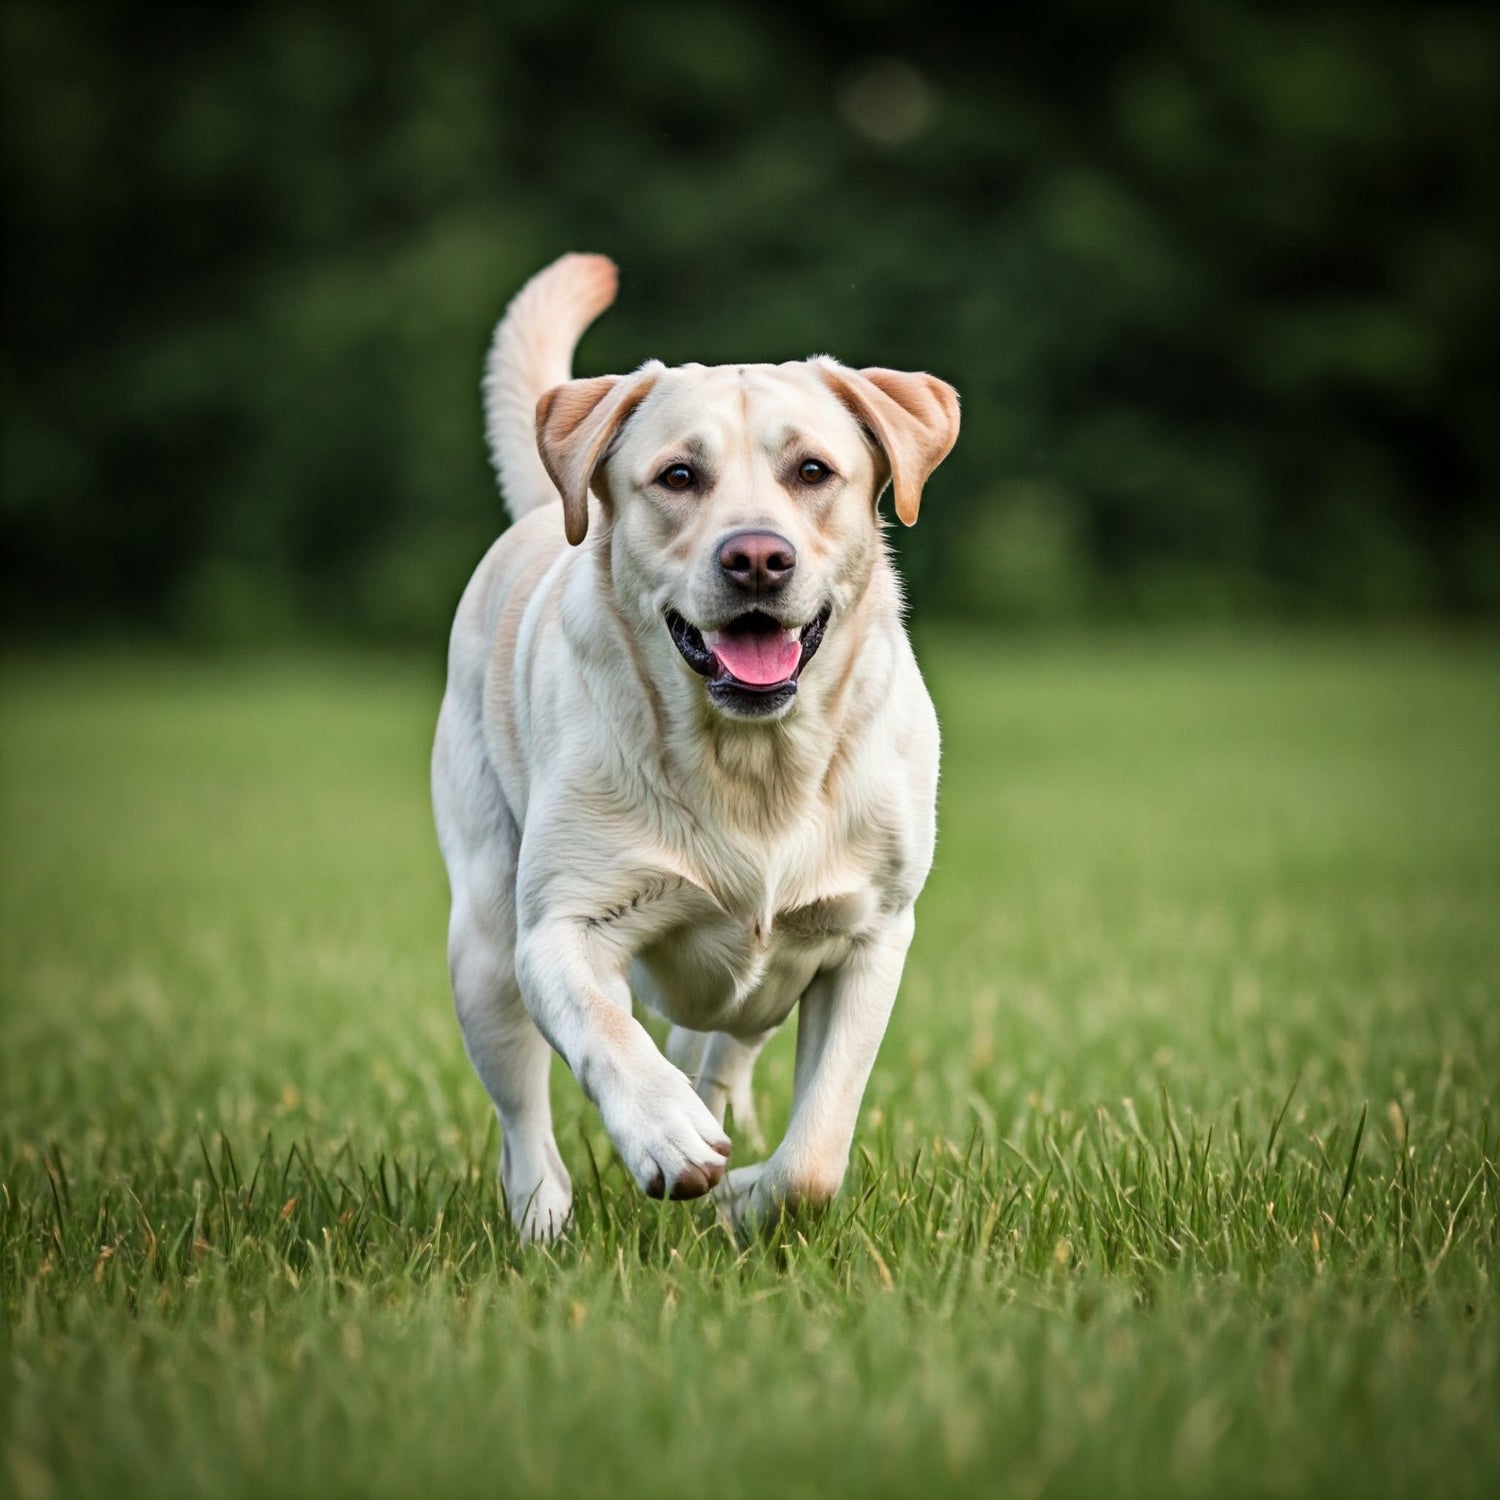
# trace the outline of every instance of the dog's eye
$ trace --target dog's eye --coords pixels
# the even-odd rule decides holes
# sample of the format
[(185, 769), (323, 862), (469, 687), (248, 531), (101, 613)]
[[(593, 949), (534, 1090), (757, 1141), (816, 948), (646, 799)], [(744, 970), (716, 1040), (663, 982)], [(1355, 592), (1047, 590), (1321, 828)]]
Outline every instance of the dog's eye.
[(812, 459), (808, 459), (803, 461), (798, 470), (798, 475), (801, 482), (807, 485), (819, 485), (828, 477), (831, 472), (827, 466), (819, 461)]
[(679, 490), (690, 488), (694, 482), (694, 471), (688, 466), (684, 464), (674, 464), (665, 469), (659, 477), (659, 481), (668, 487)]

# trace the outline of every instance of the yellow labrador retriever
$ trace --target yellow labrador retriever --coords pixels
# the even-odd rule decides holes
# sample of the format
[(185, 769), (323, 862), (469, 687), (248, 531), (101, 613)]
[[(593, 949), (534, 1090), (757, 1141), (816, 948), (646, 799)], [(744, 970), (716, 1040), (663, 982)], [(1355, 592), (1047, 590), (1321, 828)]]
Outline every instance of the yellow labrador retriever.
[[(889, 482), (901, 521), (915, 522), (924, 483), (958, 437), (957, 393), (932, 375), (846, 368), (825, 357), (777, 365), (643, 367), (629, 375), (570, 380), (573, 346), (616, 293), (616, 268), (602, 256), (568, 255), (539, 273), (516, 296), (496, 331), (485, 380), (487, 435), (514, 524), (488, 551), (458, 605), (433, 761), (433, 802), (453, 897), (448, 949), (455, 1003), (468, 1052), (498, 1112), (503, 1134), (501, 1176), (509, 1215), (525, 1237), (553, 1237), (569, 1221), (572, 1187), (554, 1138), (547, 1086), (551, 1049), (566, 1059), (641, 1189), (658, 1198), (716, 1194), (738, 1224), (832, 1198), (844, 1178), (860, 1101), (893, 1005), (934, 845), (939, 728), (902, 625), (900, 590), (883, 539), (876, 501)], [(760, 1048), (800, 1002), (793, 1104), (786, 1136), (766, 1161), (729, 1171), (725, 1117), (754, 1139), (751, 1070)], [(665, 1057), (632, 1014), (632, 995), (673, 1023)]]

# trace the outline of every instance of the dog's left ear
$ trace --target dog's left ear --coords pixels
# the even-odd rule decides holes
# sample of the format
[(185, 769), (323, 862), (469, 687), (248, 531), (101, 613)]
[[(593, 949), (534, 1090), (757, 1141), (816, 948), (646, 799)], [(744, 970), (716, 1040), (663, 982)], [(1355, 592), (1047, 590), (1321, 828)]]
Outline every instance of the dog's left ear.
[(959, 432), (959, 399), (955, 388), (927, 373), (902, 372), (876, 367), (853, 371), (824, 356), (810, 361), (846, 407), (873, 435), (888, 461), (897, 516), (907, 527), (916, 523), (925, 482), (954, 446)]
[(587, 493), (611, 443), (631, 413), (654, 387), (660, 365), (625, 376), (610, 376), (573, 380), (548, 390), (539, 399), (536, 410), (536, 432), (539, 455), (563, 502), (566, 540), (575, 547), (585, 539), (588, 525)]

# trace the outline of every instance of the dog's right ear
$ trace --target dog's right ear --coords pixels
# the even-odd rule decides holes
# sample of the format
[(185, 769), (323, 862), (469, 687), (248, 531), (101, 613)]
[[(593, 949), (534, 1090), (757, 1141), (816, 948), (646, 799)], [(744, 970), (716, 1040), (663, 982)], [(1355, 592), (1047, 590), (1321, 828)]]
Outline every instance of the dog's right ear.
[(627, 376), (607, 376), (568, 381), (543, 393), (536, 407), (536, 437), (541, 460), (562, 498), (566, 538), (574, 547), (584, 541), (588, 525), (587, 493), (611, 443), (631, 413), (650, 392), (660, 369), (659, 364)]

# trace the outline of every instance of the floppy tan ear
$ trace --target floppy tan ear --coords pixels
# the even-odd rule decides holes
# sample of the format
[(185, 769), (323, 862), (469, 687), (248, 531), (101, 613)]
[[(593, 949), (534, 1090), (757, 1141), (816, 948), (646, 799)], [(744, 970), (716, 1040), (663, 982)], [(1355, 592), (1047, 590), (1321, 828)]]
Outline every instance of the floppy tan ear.
[(821, 358), (813, 361), (834, 392), (856, 418), (870, 430), (883, 451), (890, 469), (896, 514), (908, 527), (917, 521), (923, 487), (929, 477), (954, 446), (959, 432), (959, 398), (953, 387), (929, 374), (904, 372), (875, 367), (853, 371), (831, 359)]
[(543, 393), (536, 407), (536, 436), (540, 458), (562, 498), (566, 538), (574, 547), (584, 541), (588, 525), (588, 491), (610, 443), (630, 414), (656, 383), (656, 369), (629, 376), (608, 376), (568, 381)]

